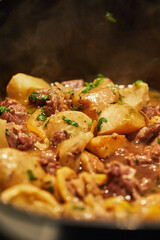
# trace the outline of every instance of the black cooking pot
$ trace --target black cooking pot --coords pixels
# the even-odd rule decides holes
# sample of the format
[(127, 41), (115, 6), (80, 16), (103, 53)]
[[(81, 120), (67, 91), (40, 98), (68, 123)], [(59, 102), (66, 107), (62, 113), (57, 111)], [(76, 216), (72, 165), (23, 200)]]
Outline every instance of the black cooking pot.
[[(7, 0), (0, 0), (0, 78), (1, 84), (0, 93), (2, 98), (5, 94), (5, 88), (12, 75), (21, 72), (43, 78), (50, 82), (81, 78), (91, 81), (99, 72), (110, 78), (116, 83), (128, 84), (140, 79), (148, 82), (150, 87), (159, 90), (160, 66), (160, 0), (154, 0), (78, 0)], [(53, 220), (42, 217), (33, 216), (14, 209), (13, 207), (0, 204), (0, 231), (6, 236), (13, 239), (78, 239), (85, 236), (89, 232), (91, 239), (98, 235), (98, 240), (110, 236), (114, 237), (118, 233), (118, 239), (141, 237), (140, 232), (123, 232), (120, 233), (114, 230), (123, 227), (113, 223), (89, 223), (59, 220)], [(143, 225), (136, 227), (140, 229), (160, 229), (160, 223)], [(123, 228), (127, 229), (131, 229), (134, 227), (126, 224)], [(113, 18), (106, 17), (106, 12), (111, 13)]]

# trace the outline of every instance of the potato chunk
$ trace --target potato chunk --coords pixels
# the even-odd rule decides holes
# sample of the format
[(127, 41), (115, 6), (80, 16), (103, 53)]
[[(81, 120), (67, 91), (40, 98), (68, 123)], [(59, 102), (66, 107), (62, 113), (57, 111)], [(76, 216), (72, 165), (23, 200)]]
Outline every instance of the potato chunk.
[(60, 112), (51, 116), (48, 121), (46, 128), (46, 135), (50, 138), (52, 138), (56, 132), (66, 130), (70, 136), (71, 137), (73, 137), (77, 135), (81, 132), (87, 132), (90, 130), (90, 126), (92, 122), (92, 118), (91, 120), (88, 116), (81, 112), (77, 111), (63, 111), (65, 112)]
[[(119, 91), (118, 89), (109, 78), (103, 78), (99, 83), (97, 87), (93, 87), (90, 91), (89, 88), (85, 87), (76, 92), (75, 93), (73, 99), (73, 105), (75, 106), (79, 106), (82, 111), (87, 115), (94, 120), (97, 120), (98, 117), (100, 112), (107, 106), (112, 102), (118, 102), (119, 96)], [(90, 84), (95, 84), (97, 83), (95, 82), (100, 80), (100, 78), (96, 78), (93, 83)]]
[(7, 86), (7, 97), (12, 98), (18, 101), (22, 104), (26, 105), (28, 102), (28, 98), (31, 93), (36, 89), (41, 88), (49, 88), (50, 86), (49, 84), (42, 79), (30, 76), (22, 73), (17, 73), (19, 74), (14, 75), (11, 79)]
[(129, 104), (129, 105), (134, 107), (139, 110), (140, 110), (145, 106), (146, 106), (149, 101), (149, 89), (147, 84), (142, 82), (137, 85), (133, 84), (131, 88), (127, 87), (119, 90), (120, 93), (123, 97), (123, 102)]
[(90, 142), (87, 144), (86, 148), (88, 149), (97, 156), (104, 159), (108, 157), (114, 153), (116, 149), (125, 147), (127, 144), (127, 140), (125, 136), (123, 135), (119, 135), (115, 133), (111, 135), (98, 136), (94, 138), (92, 138)]
[(30, 154), (22, 152), (18, 150), (10, 148), (1, 148), (0, 151), (0, 191), (4, 189), (20, 183), (33, 183), (34, 185), (41, 186), (42, 182), (41, 181), (42, 179), (45, 175), (45, 173), (41, 166), (39, 165), (38, 161), (39, 159), (35, 156), (31, 156)]
[(63, 142), (58, 146), (59, 158), (60, 163), (62, 166), (66, 166), (71, 168), (75, 171), (77, 171), (79, 168), (80, 163), (80, 159), (79, 157), (85, 148), (88, 142), (92, 139), (94, 133), (90, 132), (85, 133), (81, 132), (80, 134), (70, 139), (66, 140)]
[(8, 131), (7, 127), (5, 126), (7, 126), (6, 121), (7, 120), (0, 119), (0, 148), (9, 147), (6, 137), (7, 134), (9, 134)]
[(99, 118), (97, 126), (98, 134), (99, 135), (110, 134), (114, 133), (123, 134), (127, 134), (138, 130), (144, 126), (145, 126), (145, 117), (141, 112), (127, 104), (111, 104), (110, 106), (103, 111), (102, 112)]

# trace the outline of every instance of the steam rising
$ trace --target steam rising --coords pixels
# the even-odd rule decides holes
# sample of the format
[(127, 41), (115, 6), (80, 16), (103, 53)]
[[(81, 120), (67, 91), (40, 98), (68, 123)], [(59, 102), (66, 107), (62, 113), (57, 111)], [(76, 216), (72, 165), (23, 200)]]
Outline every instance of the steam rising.
[[(117, 82), (132, 82), (138, 79), (142, 79), (145, 81), (154, 81), (153, 88), (160, 77), (160, 18), (158, 17), (160, 12), (160, 4), (158, 1), (136, 0), (85, 0), (80, 1), (72, 0), (49, 0), (43, 1), (37, 0), (9, 1), (1, 0), (0, 5), (0, 63), (1, 73), (0, 77), (1, 81), (8, 81), (12, 75), (21, 72), (41, 77), (51, 82), (58, 80), (65, 80), (77, 78), (82, 78), (89, 80), (96, 76), (98, 73), (102, 73)], [(108, 22), (105, 18), (106, 11), (113, 13), (117, 23)]]

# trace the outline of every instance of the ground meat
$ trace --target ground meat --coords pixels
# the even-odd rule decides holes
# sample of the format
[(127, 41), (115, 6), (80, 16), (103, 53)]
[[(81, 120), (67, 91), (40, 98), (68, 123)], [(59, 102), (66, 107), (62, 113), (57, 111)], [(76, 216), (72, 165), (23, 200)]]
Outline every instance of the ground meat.
[(154, 116), (160, 116), (160, 105), (156, 105), (158, 106), (148, 106), (144, 107), (142, 111), (150, 118), (152, 118)]
[(51, 89), (47, 89), (43, 88), (44, 89), (38, 89), (32, 93), (29, 97), (29, 103), (37, 106), (41, 106), (45, 105), (47, 100), (49, 100), (49, 90)]
[(134, 167), (140, 165), (147, 164), (151, 164), (152, 162), (152, 160), (149, 154), (146, 154), (142, 153), (142, 155), (138, 154), (130, 153), (128, 155), (124, 157), (124, 158), (130, 166)]
[(84, 80), (82, 79), (75, 79), (77, 80), (64, 81), (60, 84), (64, 85), (66, 87), (73, 87), (71, 88), (75, 91), (77, 91), (83, 87), (84, 87), (85, 83), (84, 85)]
[(58, 145), (59, 144), (65, 140), (70, 138), (69, 137), (69, 136), (67, 131), (65, 130), (57, 132), (56, 132), (53, 137), (52, 140), (52, 144), (55, 149)]
[(60, 163), (58, 161), (58, 154), (52, 151), (53, 150), (48, 150), (46, 151), (42, 151), (40, 158), (41, 158), (40, 163), (47, 173), (49, 173), (53, 175), (56, 175), (57, 168), (58, 170), (60, 167)]
[(134, 168), (124, 165), (121, 163), (114, 161), (116, 162), (113, 162), (106, 164), (106, 173), (108, 178), (107, 181), (107, 189), (109, 193), (110, 194), (114, 194), (118, 195), (129, 196), (134, 200), (138, 198), (139, 197), (138, 188), (138, 181), (135, 177), (136, 170)]
[(62, 85), (63, 89), (60, 89), (58, 86), (54, 85), (54, 86), (48, 89), (38, 89), (30, 95), (29, 100), (30, 104), (32, 104), (38, 106), (44, 106), (44, 110), (46, 114), (48, 117), (52, 114), (59, 113), (57, 112), (65, 111), (70, 109), (72, 105), (72, 100), (73, 96), (71, 91), (68, 91), (67, 87), (65, 92), (65, 89)]
[(22, 105), (16, 101), (11, 99), (7, 99), (9, 100), (2, 101), (0, 105), (5, 107), (10, 110), (9, 111), (5, 111), (1, 114), (0, 118), (1, 118), (7, 121), (8, 122), (14, 122), (15, 124), (22, 125), (26, 123), (28, 117), (27, 113), (27, 109)]
[(158, 123), (154, 124), (150, 125), (152, 126), (144, 127), (141, 129), (140, 130), (137, 134), (135, 138), (137, 140), (139, 140), (143, 142), (146, 142), (158, 136), (160, 131), (160, 123)]
[(36, 141), (36, 137), (33, 133), (29, 133), (27, 128), (21, 125), (17, 125), (13, 122), (9, 122), (11, 123), (7, 123), (6, 134), (6, 138), (10, 147), (18, 149), (24, 151), (30, 149), (34, 147), (34, 142)]

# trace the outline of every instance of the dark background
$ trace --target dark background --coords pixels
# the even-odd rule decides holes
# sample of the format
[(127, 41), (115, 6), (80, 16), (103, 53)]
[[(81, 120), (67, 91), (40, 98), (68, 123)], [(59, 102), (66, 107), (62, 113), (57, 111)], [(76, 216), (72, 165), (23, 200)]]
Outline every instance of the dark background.
[[(13, 74), (21, 72), (43, 78), (49, 82), (66, 80), (77, 78), (83, 78), (87, 81), (92, 80), (99, 72), (111, 78), (114, 82), (126, 84), (141, 79), (149, 83), (152, 88), (159, 89), (160, 69), (160, 0), (52, 0), (0, 0), (0, 94), (4, 91), (7, 83)], [(89, 238), (96, 239), (142, 239), (148, 236), (153, 238), (153, 232), (107, 230), (107, 228), (99, 229), (95, 227), (88, 228), (62, 227), (58, 228), (61, 235), (61, 239), (82, 239), (89, 234)], [(113, 14), (117, 23), (109, 22), (105, 17), (107, 11)], [(9, 231), (10, 226), (6, 226), (7, 231), (2, 232), (12, 237)], [(14, 213), (13, 218), (20, 217)], [(0, 211), (4, 208), (1, 204)], [(1, 234), (0, 239), (5, 239)], [(34, 239), (40, 239), (36, 235)], [(29, 221), (34, 221), (34, 218)]]

